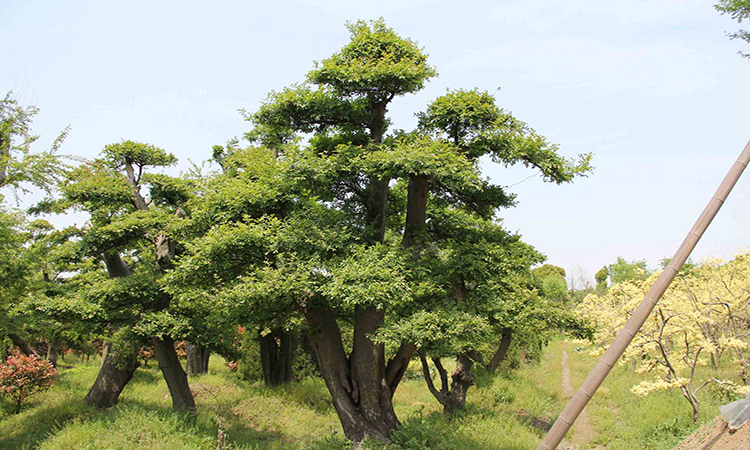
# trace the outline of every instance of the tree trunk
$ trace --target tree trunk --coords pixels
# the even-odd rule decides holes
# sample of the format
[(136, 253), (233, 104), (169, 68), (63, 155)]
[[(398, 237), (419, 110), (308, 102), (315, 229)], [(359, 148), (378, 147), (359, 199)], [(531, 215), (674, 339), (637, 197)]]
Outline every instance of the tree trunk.
[(183, 369), (176, 352), (174, 348), (174, 342), (171, 337), (165, 336), (161, 339), (157, 338), (152, 339), (159, 367), (167, 383), (172, 400), (172, 406), (174, 410), (182, 411), (187, 410), (195, 410), (196, 406), (194, 398), (189, 386), (187, 375)]
[(501, 339), (498, 348), (489, 364), (486, 368), (488, 373), (494, 373), (499, 366), (502, 361), (504, 361), (507, 355), (507, 352), (512, 342), (512, 332), (508, 329), (502, 329)]
[(471, 358), (464, 354), (459, 354), (457, 357), (457, 365), (455, 370), (451, 376), (452, 380), (450, 395), (448, 396), (444, 405), (444, 412), (448, 414), (464, 409), (468, 390), (474, 384), (475, 378), (472, 372), (473, 362)]
[(294, 348), (294, 337), (292, 333), (281, 328), (276, 328), (264, 336), (259, 336), (262, 370), (265, 384), (270, 387), (274, 387), (292, 381), (292, 363)]
[(19, 350), (27, 356), (37, 355), (36, 351), (23, 339), (15, 333), (8, 333), (8, 336)]
[(429, 186), (428, 178), (423, 176), (413, 176), (410, 180), (407, 189), (407, 204), (406, 219), (402, 243), (405, 248), (413, 247), (413, 258), (416, 260), (424, 244), (426, 224), (426, 214)]
[(101, 408), (111, 407), (117, 403), (120, 395), (126, 385), (132, 378), (138, 366), (137, 351), (129, 352), (133, 354), (125, 354), (112, 351), (111, 343), (105, 344), (102, 356), (102, 362), (100, 370), (96, 380), (87, 395), (85, 401), (89, 404)]
[(58, 357), (60, 353), (61, 344), (59, 340), (53, 340), (48, 343), (48, 347), (47, 352), (46, 359), (53, 367), (57, 367), (57, 363)]
[(473, 361), (467, 354), (457, 354), (457, 366), (451, 377), (453, 381), (449, 387), (447, 372), (438, 357), (432, 359), (439, 374), (441, 382), (441, 386), (440, 391), (435, 387), (431, 376), (425, 354), (422, 350), (419, 354), (422, 364), (424, 378), (430, 392), (444, 408), (444, 413), (451, 414), (457, 411), (464, 409), (468, 390), (474, 383), (475, 378), (472, 373)]
[[(106, 343), (103, 349), (101, 365), (98, 376), (86, 397), (86, 402), (101, 408), (110, 407), (117, 403), (119, 396), (128, 382), (132, 379), (135, 371), (139, 365), (138, 360), (138, 348), (125, 350), (121, 352), (114, 352), (110, 343)], [(116, 278), (129, 276), (132, 272), (117, 252), (108, 252), (101, 255), (107, 269), (109, 278)]]
[(355, 324), (354, 345), (350, 359), (346, 357), (339, 327), (329, 307), (315, 309), (309, 308), (305, 311), (305, 315), (312, 329), (317, 331), (310, 337), (310, 342), (316, 353), (320, 369), (329, 391), (346, 437), (355, 442), (361, 442), (368, 438), (388, 442), (390, 436), (400, 425), (393, 409), (390, 390), (385, 377), (384, 349), (382, 345), (375, 344), (366, 335), (373, 332), (383, 323), (384, 311), (373, 308), (357, 307), (355, 313)]
[(186, 358), (187, 372), (188, 376), (196, 374), (204, 374), (208, 373), (208, 366), (210, 355), (208, 348), (188, 342), (187, 345)]
[(412, 343), (403, 342), (394, 356), (388, 363), (386, 370), (386, 380), (392, 396), (394, 394), (409, 364), (412, 357), (417, 349), (416, 345)]

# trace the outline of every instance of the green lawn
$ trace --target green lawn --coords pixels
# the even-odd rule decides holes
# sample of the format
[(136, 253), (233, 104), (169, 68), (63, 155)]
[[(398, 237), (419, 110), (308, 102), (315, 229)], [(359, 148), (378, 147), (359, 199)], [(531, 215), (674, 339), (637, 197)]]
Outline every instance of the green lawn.
[[(166, 386), (155, 364), (139, 369), (116, 407), (103, 411), (87, 407), (83, 400), (98, 371), (98, 359), (87, 363), (68, 357), (60, 371), (59, 380), (50, 391), (34, 396), (20, 414), (11, 415), (8, 403), (0, 403), (0, 449), (80, 450), (217, 449), (217, 423), (222, 422), (232, 449), (302, 449), (346, 449), (339, 423), (322, 379), (309, 379), (274, 390), (242, 381), (226, 369), (221, 358), (212, 357), (209, 374), (192, 378), (191, 383), (199, 407), (196, 415), (173, 413)], [(567, 341), (558, 341), (551, 343), (541, 362), (515, 370), (503, 369), (493, 377), (479, 372), (476, 387), (471, 388), (466, 412), (448, 422), (422, 381), (416, 366), (411, 368), (395, 396), (396, 411), (405, 426), (394, 435), (390, 449), (492, 450), (526, 450), (535, 448), (566, 402), (561, 387), (561, 353), (568, 351), (572, 383), (576, 389), (597, 361), (586, 354), (583, 344)], [(641, 378), (624, 366), (617, 366), (587, 408), (598, 437), (588, 446), (603, 445), (610, 450), (629, 449), (670, 449), (693, 429), (688, 405), (677, 391), (660, 392), (641, 399), (628, 392)], [(711, 399), (707, 389), (702, 398), (702, 421), (715, 417), (719, 401)], [(383, 448), (377, 444), (369, 444), (367, 448)]]

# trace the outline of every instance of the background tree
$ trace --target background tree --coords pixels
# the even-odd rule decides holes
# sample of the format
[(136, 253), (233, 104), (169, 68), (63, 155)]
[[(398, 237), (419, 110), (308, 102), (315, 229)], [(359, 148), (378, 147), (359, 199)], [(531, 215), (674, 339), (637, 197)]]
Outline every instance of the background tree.
[[(632, 388), (632, 392), (638, 395), (646, 395), (657, 390), (678, 389), (691, 407), (694, 421), (698, 420), (700, 402), (698, 395), (709, 383), (717, 383), (729, 390), (744, 394), (746, 390), (730, 380), (718, 380), (718, 369), (724, 354), (735, 356), (730, 364), (737, 366), (739, 378), (745, 383), (747, 378), (747, 329), (750, 319), (745, 311), (748, 299), (747, 287), (750, 282), (750, 262), (747, 255), (741, 255), (727, 263), (716, 260), (704, 261), (688, 272), (681, 273), (663, 296), (654, 312), (635, 337), (625, 353), (624, 363), (631, 362), (638, 373), (656, 375), (650, 380), (645, 380)], [(594, 320), (598, 328), (595, 339), (602, 350), (610, 344), (629, 316), (645, 295), (658, 274), (654, 274), (645, 282), (630, 280), (615, 284), (603, 294), (588, 296), (579, 306), (579, 313)], [(700, 366), (710, 366), (713, 372), (704, 374)]]
[[(743, 20), (750, 19), (750, 1), (746, 0), (721, 0), (713, 7), (723, 14), (727, 14), (734, 20), (735, 20), (741, 24)], [(750, 43), (750, 32), (746, 30), (741, 29), (736, 32), (727, 34), (732, 39), (740, 39)], [(743, 57), (750, 58), (750, 53), (739, 51), (739, 54)]]
[(11, 90), (0, 101), (0, 188), (9, 186), (16, 196), (18, 191), (28, 192), (26, 185), (30, 185), (50, 193), (53, 187), (60, 178), (65, 167), (56, 153), (70, 130), (68, 126), (55, 140), (50, 149), (39, 153), (33, 153), (30, 146), (38, 137), (31, 134), (30, 128), (33, 118), (38, 112), (38, 108), (33, 106), (23, 107), (14, 97)]

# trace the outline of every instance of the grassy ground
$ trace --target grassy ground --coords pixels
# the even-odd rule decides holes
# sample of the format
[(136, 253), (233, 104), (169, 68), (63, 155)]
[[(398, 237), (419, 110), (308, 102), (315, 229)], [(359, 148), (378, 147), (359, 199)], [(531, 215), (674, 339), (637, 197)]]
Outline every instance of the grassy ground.
[[(618, 364), (613, 369), (587, 407), (591, 421), (597, 431), (597, 437), (582, 449), (603, 446), (610, 450), (643, 449), (666, 450), (676, 447), (680, 441), (701, 425), (715, 418), (719, 413), (718, 408), (720, 404), (728, 403), (732, 399), (722, 398), (709, 388), (702, 390), (698, 397), (701, 401), (699, 425), (692, 422), (692, 408), (677, 389), (652, 393), (646, 397), (638, 397), (630, 392), (631, 388), (645, 379), (648, 375), (638, 375), (627, 365)], [(568, 351), (572, 385), (576, 391), (598, 360), (588, 355), (589, 347), (579, 342), (561, 341), (550, 344), (548, 350), (553, 359), (559, 358), (563, 350)], [(702, 368), (695, 379), (711, 378), (710, 368)]]
[[(312, 379), (274, 390), (241, 381), (225, 368), (220, 358), (212, 357), (209, 374), (190, 379), (199, 409), (195, 416), (173, 413), (167, 388), (155, 364), (139, 369), (116, 407), (103, 412), (85, 406), (83, 400), (98, 371), (98, 360), (87, 363), (68, 357), (58, 381), (50, 391), (33, 397), (20, 414), (11, 415), (7, 404), (0, 404), (0, 449), (81, 450), (146, 450), (217, 449), (217, 423), (223, 423), (231, 448), (238, 450), (264, 450), (287, 449), (333, 450), (346, 448), (339, 423), (322, 380)], [(572, 383), (576, 389), (597, 361), (576, 348), (582, 344), (561, 341), (552, 343), (541, 363), (516, 370), (502, 370), (494, 377), (479, 373), (476, 386), (470, 390), (467, 411), (448, 422), (420, 379), (417, 367), (411, 369), (394, 397), (396, 411), (404, 426), (394, 436), (390, 450), (430, 448), (444, 450), (526, 450), (535, 448), (565, 403), (560, 379), (562, 350), (568, 351)], [(641, 379), (626, 368), (617, 366), (588, 407), (591, 421), (598, 436), (581, 450), (603, 444), (609, 449), (670, 449), (694, 428), (688, 404), (676, 391), (657, 393), (642, 399), (628, 392)], [(718, 402), (703, 394), (702, 419), (714, 418)], [(371, 443), (368, 448), (383, 448)]]
[[(50, 391), (34, 396), (20, 414), (10, 415), (7, 403), (0, 411), (0, 449), (20, 449), (60, 450), (217, 449), (217, 423), (222, 421), (232, 448), (239, 450), (306, 449), (320, 450), (346, 448), (339, 423), (322, 380), (312, 379), (274, 390), (241, 381), (224, 367), (220, 358), (212, 358), (209, 374), (190, 379), (199, 410), (196, 416), (172, 413), (167, 388), (155, 364), (141, 368), (123, 393), (118, 406), (102, 412), (85, 406), (83, 400), (98, 371), (98, 359), (87, 363), (68, 357), (59, 371), (59, 380)], [(467, 412), (449, 422), (445, 419), (438, 404), (430, 395), (416, 369), (409, 372), (414, 379), (405, 379), (395, 396), (395, 409), (405, 426), (394, 437), (391, 449), (408, 448), (525, 450), (536, 446), (542, 436), (542, 428), (551, 422), (563, 403), (553, 382), (551, 392), (535, 380), (535, 376), (555, 377), (545, 365), (514, 371), (504, 371), (494, 378), (480, 374), (477, 387), (470, 391)]]

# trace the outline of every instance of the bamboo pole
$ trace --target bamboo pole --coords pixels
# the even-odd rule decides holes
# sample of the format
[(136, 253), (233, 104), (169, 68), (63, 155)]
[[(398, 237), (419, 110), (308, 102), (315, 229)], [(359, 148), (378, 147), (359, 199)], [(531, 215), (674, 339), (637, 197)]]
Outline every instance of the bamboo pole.
[(623, 353), (646, 320), (683, 265), (724, 202), (750, 161), (750, 141), (743, 151), (694, 225), (669, 263), (621, 331), (565, 408), (536, 450), (555, 450), (565, 435)]

